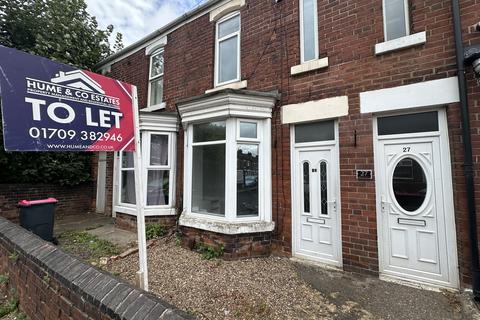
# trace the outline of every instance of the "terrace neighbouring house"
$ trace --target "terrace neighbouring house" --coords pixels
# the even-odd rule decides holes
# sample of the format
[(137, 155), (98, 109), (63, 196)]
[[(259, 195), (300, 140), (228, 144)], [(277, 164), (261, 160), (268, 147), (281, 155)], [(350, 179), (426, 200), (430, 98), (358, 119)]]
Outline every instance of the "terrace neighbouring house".
[[(173, 225), (178, 221), (186, 243), (201, 242), (224, 244), (226, 259), (280, 254), (348, 270), (377, 274), (384, 278), (450, 288), (469, 287), (471, 283), (469, 227), (465, 178), (462, 173), (463, 151), (458, 82), (451, 7), (451, 1), (366, 0), (333, 2), (320, 0), (276, 1), (244, 0), (211, 0), (169, 24), (101, 62), (97, 67), (104, 73), (137, 86), (140, 105), (147, 220)], [(114, 215), (120, 227), (131, 228), (135, 225), (135, 187), (132, 154), (119, 153), (112, 157), (102, 154), (98, 157), (97, 211)], [(468, 67), (467, 80), (474, 158), (480, 157), (480, 89)], [(461, 3), (462, 33), (467, 44), (480, 44), (480, 35), (473, 26), (480, 21), (480, 1)]]

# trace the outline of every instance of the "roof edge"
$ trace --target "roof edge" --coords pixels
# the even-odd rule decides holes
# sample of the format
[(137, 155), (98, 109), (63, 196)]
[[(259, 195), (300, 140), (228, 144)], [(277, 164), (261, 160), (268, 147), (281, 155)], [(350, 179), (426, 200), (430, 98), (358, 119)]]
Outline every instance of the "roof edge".
[(224, 0), (210, 0), (199, 5), (193, 9), (185, 13), (179, 17), (162, 27), (152, 32), (139, 40), (107, 57), (95, 65), (93, 69), (97, 70), (104, 66), (123, 55), (140, 47), (149, 41), (173, 28), (187, 20), (193, 16)]

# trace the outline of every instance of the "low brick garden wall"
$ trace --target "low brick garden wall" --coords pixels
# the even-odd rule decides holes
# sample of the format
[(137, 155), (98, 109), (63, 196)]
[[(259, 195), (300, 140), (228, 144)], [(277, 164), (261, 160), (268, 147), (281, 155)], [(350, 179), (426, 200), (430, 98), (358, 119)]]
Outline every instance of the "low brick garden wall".
[(4, 217), (12, 221), (17, 221), (19, 213), (17, 203), (22, 200), (36, 200), (51, 197), (57, 198), (59, 202), (56, 207), (56, 215), (83, 214), (91, 210), (94, 197), (94, 188), (92, 184), (85, 184), (71, 187), (48, 184), (0, 184), (0, 216)]
[(7, 220), (0, 217), (0, 274), (9, 275), (9, 287), (15, 289), (18, 295), (20, 308), (31, 320), (66, 319), (82, 320), (93, 319), (98, 320), (113, 319), (193, 319), (189, 316), (156, 297), (86, 263), (64, 252), (60, 249)]

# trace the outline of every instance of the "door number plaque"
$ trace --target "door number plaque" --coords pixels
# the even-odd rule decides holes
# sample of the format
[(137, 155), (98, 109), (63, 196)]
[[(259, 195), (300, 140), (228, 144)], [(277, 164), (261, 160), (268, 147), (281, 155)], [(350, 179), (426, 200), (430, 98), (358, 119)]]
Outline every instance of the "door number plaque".
[(357, 180), (372, 180), (373, 176), (373, 170), (356, 170), (356, 176)]

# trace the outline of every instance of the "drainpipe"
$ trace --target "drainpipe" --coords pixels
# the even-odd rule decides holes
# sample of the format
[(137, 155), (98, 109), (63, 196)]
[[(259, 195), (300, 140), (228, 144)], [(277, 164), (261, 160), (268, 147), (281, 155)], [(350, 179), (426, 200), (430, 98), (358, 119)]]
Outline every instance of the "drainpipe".
[(463, 166), (466, 186), (469, 226), (469, 236), (471, 244), (471, 256), (472, 280), (473, 292), (475, 300), (480, 300), (480, 275), (477, 230), (474, 181), (471, 134), (470, 132), (469, 113), (467, 94), (463, 40), (461, 32), (461, 24), (459, 0), (452, 0), (452, 7), (454, 27), (455, 42), (457, 66), (461, 114), (462, 132), (464, 147), (464, 162)]

